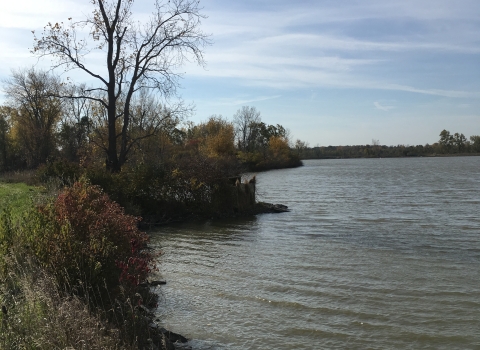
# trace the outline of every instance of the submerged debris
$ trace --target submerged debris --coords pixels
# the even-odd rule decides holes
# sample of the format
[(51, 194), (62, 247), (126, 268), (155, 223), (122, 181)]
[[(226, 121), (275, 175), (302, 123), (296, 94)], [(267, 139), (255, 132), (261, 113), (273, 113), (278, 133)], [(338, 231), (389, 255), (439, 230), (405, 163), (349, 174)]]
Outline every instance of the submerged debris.
[(288, 206), (281, 204), (274, 204), (263, 202), (257, 202), (255, 206), (255, 210), (257, 214), (266, 213), (276, 213), (289, 212)]

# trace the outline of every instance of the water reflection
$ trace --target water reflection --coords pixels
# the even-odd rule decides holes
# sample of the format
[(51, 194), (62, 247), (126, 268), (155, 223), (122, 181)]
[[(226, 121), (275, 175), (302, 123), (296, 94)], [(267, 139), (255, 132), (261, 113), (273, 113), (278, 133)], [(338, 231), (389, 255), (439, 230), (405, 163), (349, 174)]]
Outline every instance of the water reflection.
[(257, 229), (258, 225), (258, 221), (257, 217), (242, 217), (238, 218), (222, 219), (215, 220), (201, 221), (185, 223), (179, 223), (161, 227), (157, 229), (152, 230), (151, 233), (154, 238), (159, 234), (163, 235), (168, 239), (168, 234), (179, 234), (182, 236), (192, 236), (197, 239), (208, 238), (208, 240), (232, 240), (241, 239), (241, 235), (245, 233), (247, 234)]

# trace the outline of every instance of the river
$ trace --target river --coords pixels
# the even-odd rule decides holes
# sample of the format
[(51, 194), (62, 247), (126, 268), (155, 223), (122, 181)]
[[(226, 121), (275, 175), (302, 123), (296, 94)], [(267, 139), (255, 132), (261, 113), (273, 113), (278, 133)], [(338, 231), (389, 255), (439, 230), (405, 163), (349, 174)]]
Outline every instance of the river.
[(175, 225), (161, 228), (151, 234), (151, 244), (163, 253), (159, 258), (159, 273), (168, 283), (159, 288), (160, 301), (157, 313), (164, 327), (192, 339), (189, 343), (193, 350), (223, 349), (480, 349), (480, 157), (453, 157), (449, 158), (424, 158), (308, 160), (302, 168), (269, 171), (257, 174), (257, 192), (260, 200), (289, 205), (291, 213), (265, 214), (250, 218)]

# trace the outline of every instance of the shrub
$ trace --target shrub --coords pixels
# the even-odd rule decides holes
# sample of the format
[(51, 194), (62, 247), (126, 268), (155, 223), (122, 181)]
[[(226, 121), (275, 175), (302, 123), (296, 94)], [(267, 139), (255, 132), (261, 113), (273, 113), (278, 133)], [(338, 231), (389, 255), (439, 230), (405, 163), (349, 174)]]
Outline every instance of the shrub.
[(44, 183), (54, 180), (59, 181), (63, 186), (70, 185), (76, 181), (82, 176), (83, 170), (81, 166), (77, 163), (76, 163), (61, 159), (56, 161), (48, 162), (38, 167), (36, 174), (39, 180)]
[[(28, 244), (41, 265), (53, 274), (61, 285), (67, 286), (70, 291), (82, 295), (94, 296), (90, 302), (96, 305), (105, 302), (104, 297), (116, 298), (122, 293), (135, 294), (138, 285), (146, 278), (152, 267), (152, 256), (143, 250), (149, 236), (137, 229), (139, 218), (124, 214), (123, 208), (111, 200), (99, 187), (90, 185), (85, 181), (80, 181), (62, 191), (55, 200), (32, 211), (26, 232)], [(101, 292), (108, 291), (108, 296)]]
[[(185, 153), (174, 162), (159, 164), (139, 164), (132, 167), (125, 165), (120, 173), (113, 174), (101, 169), (92, 167), (87, 169), (86, 175), (91, 182), (102, 187), (105, 192), (113, 199), (122, 205), (128, 213), (139, 214), (155, 222), (173, 220), (181, 218), (216, 215), (218, 213), (228, 213), (230, 206), (225, 206), (225, 202), (232, 201), (231, 194), (231, 186), (227, 180), (239, 172), (237, 164), (234, 158), (209, 158), (199, 154), (195, 156)], [(221, 202), (217, 202), (221, 195), (226, 198)]]
[[(144, 250), (148, 236), (137, 228), (139, 218), (125, 214), (123, 208), (111, 200), (99, 187), (81, 181), (65, 189), (55, 198), (40, 206), (33, 206), (17, 220), (13, 220), (9, 210), (4, 210), (0, 216), (0, 296), (0, 302), (7, 312), (0, 312), (0, 348), (64, 348), (72, 345), (72, 341), (82, 342), (88, 349), (123, 348), (145, 348), (148, 340), (161, 334), (152, 334), (148, 308), (155, 305), (157, 298), (144, 282), (149, 272), (154, 268), (152, 255)], [(21, 323), (21, 327), (13, 326)]]

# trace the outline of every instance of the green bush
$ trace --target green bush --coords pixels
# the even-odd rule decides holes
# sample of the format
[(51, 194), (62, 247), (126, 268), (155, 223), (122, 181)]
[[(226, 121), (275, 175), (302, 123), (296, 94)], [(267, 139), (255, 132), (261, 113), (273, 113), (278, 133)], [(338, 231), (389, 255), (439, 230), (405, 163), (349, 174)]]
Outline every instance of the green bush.
[[(165, 164), (141, 164), (131, 167), (125, 165), (120, 173), (113, 174), (98, 168), (90, 168), (86, 169), (86, 175), (92, 183), (99, 186), (114, 200), (123, 206), (127, 212), (136, 215), (140, 214), (149, 221), (158, 221), (203, 216), (209, 216), (227, 212), (231, 206), (225, 206), (225, 202), (231, 204), (231, 184), (228, 183), (228, 179), (239, 172), (234, 159), (214, 159), (201, 156), (184, 155), (174, 162)], [(217, 201), (221, 196), (222, 202)]]
[(48, 162), (38, 167), (36, 174), (37, 178), (42, 182), (45, 183), (54, 179), (60, 182), (61, 186), (71, 185), (81, 177), (84, 171), (84, 170), (78, 163), (72, 162), (65, 160), (57, 160), (52, 162)]

